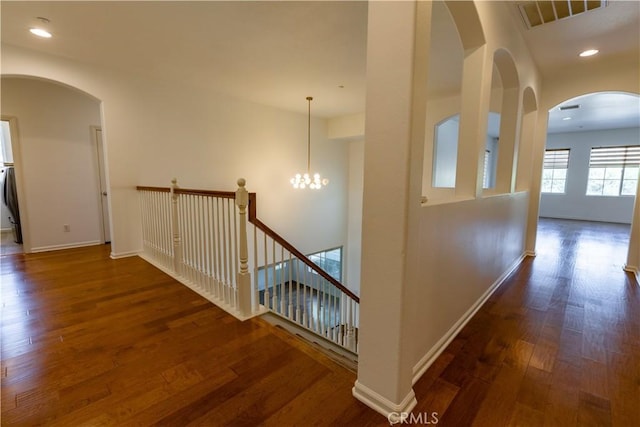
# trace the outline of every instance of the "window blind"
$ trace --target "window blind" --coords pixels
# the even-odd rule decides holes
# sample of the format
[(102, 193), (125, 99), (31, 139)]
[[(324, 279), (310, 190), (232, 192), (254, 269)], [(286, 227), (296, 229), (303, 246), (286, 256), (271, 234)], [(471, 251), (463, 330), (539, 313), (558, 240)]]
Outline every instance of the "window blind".
[(590, 160), (589, 167), (615, 167), (636, 166), (640, 166), (640, 146), (620, 146), (618, 147), (595, 147), (591, 149)]
[(570, 149), (555, 149), (553, 150), (546, 150), (544, 158), (544, 169), (567, 169), (568, 167)]

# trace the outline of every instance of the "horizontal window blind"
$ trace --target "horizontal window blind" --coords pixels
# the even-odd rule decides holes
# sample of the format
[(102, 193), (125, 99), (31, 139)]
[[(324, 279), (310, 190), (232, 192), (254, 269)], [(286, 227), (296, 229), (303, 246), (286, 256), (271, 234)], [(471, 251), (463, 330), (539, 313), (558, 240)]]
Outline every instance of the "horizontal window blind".
[(619, 147), (606, 147), (592, 148), (591, 150), (589, 167), (615, 167), (636, 166), (640, 166), (640, 146), (621, 146)]
[(555, 149), (553, 150), (546, 150), (544, 158), (544, 169), (567, 169), (568, 167), (570, 149)]

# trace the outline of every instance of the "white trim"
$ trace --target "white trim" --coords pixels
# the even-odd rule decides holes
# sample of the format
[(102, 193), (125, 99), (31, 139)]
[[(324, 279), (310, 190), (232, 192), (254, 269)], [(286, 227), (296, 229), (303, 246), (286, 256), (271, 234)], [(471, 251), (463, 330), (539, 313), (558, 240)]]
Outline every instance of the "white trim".
[(1, 115), (0, 119), (9, 122), (12, 142), (13, 164), (16, 180), (16, 188), (18, 199), (20, 214), (20, 226), (22, 234), (23, 246), (23, 253), (37, 252), (31, 246), (31, 234), (29, 224), (29, 209), (23, 176), (24, 178), (21, 143), (17, 117), (11, 116)]
[(526, 250), (524, 254), (524, 257), (536, 257), (537, 255), (535, 251)]
[(274, 325), (279, 326), (292, 334), (297, 335), (314, 344), (353, 362), (357, 365), (358, 357), (356, 353), (300, 324), (274, 311), (268, 310), (262, 305), (260, 306), (264, 311), (263, 319)]
[(635, 266), (631, 266), (627, 264), (625, 264), (623, 268), (624, 271), (634, 274), (638, 283), (640, 284), (640, 269), (637, 269), (639, 268)]
[(518, 258), (487, 290), (434, 346), (427, 352), (413, 368), (413, 384), (415, 384), (458, 334), (490, 297), (506, 279), (522, 262), (528, 254), (526, 253)]
[(45, 252), (50, 251), (69, 249), (76, 248), (99, 245), (104, 244), (100, 241), (96, 240), (94, 241), (78, 242), (66, 244), (58, 245), (47, 246), (37, 247), (31, 249), (31, 253)]
[(352, 389), (352, 393), (354, 397), (366, 405), (388, 418), (393, 414), (408, 413), (416, 406), (417, 402), (413, 388), (398, 405), (383, 396), (372, 390), (356, 380), (354, 387)]
[(217, 298), (211, 293), (201, 290), (198, 286), (184, 278), (176, 275), (173, 271), (157, 263), (151, 258), (142, 253), (137, 253), (138, 256), (174, 279), (200, 295), (240, 321), (244, 321), (263, 314), (268, 311), (262, 305), (257, 312), (247, 316), (241, 316), (236, 309), (225, 302)]
[(0, 228), (0, 233), (11, 233), (13, 232), (13, 228), (2, 228), (1, 230)]
[(128, 252), (124, 252), (120, 253), (111, 252), (110, 257), (112, 259), (118, 259), (130, 257), (134, 256), (138, 256), (141, 254), (137, 251), (132, 251)]

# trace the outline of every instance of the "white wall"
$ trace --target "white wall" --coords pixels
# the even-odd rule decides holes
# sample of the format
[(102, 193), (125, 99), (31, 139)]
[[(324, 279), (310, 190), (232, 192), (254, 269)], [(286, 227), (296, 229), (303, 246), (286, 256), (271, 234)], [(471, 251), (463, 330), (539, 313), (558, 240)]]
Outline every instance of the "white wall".
[(546, 217), (624, 223), (631, 224), (634, 202), (634, 197), (628, 196), (617, 197), (605, 196), (586, 196), (590, 151), (592, 147), (607, 146), (634, 145), (640, 144), (640, 128), (635, 128), (585, 132), (578, 132), (549, 134), (547, 138), (547, 149), (570, 148), (570, 157), (565, 194), (558, 194), (542, 193), (540, 203), (540, 217)]
[(361, 258), (362, 247), (361, 245), (362, 235), (362, 218), (363, 196), (364, 164), (364, 140), (355, 140), (348, 143), (349, 151), (349, 187), (348, 210), (348, 241), (346, 251), (346, 266), (345, 285), (359, 295), (360, 288)]
[(469, 313), (480, 299), (520, 258), (523, 254), (528, 202), (528, 194), (524, 192), (422, 207), (421, 214), (419, 275), (407, 298), (413, 329), (413, 366), (417, 372), (440, 347), (443, 339), (450, 338), (450, 334)]
[[(500, 186), (504, 194), (490, 195), (481, 190), (481, 168), (486, 142), (494, 52), (500, 48), (511, 54), (518, 70), (519, 95), (529, 86), (535, 93), (540, 86), (540, 77), (514, 22), (508, 5), (503, 2), (448, 2), (459, 18), (461, 38), (466, 45), (461, 96), (435, 99), (426, 94), (425, 62), (432, 60), (421, 45), (428, 39), (423, 23), (430, 21), (426, 16), (411, 16), (403, 7), (414, 7), (415, 15), (430, 7), (428, 2), (373, 2), (369, 8), (367, 78), (367, 100), (364, 199), (359, 371), (353, 395), (382, 413), (410, 410), (415, 402), (410, 380), (416, 381), (451, 337), (469, 318), (473, 311), (524, 255), (530, 192), (513, 193), (509, 185)], [(460, 113), (458, 159), (455, 191), (431, 188), (433, 149), (433, 125), (454, 113)], [(518, 114), (513, 113), (514, 120), (504, 121), (512, 132), (518, 129)], [(429, 199), (420, 205), (420, 191)]]
[[(22, 174), (26, 200), (19, 200), (22, 222), (26, 211), (28, 228), (22, 232), (30, 235), (31, 252), (81, 245), (100, 243), (100, 205), (96, 149), (91, 140), (90, 125), (100, 125), (100, 110), (98, 101), (78, 91), (42, 80), (18, 78), (2, 78), (2, 114), (16, 117), (19, 130)], [(64, 232), (64, 224), (70, 225), (70, 232)], [(21, 209), (25, 204), (29, 210)]]
[[(306, 253), (345, 245), (347, 232), (348, 147), (342, 142), (328, 140), (326, 120), (312, 119), (312, 167), (330, 179), (329, 186), (319, 192), (296, 192), (289, 183), (291, 175), (306, 167), (306, 115), (293, 113), (237, 99), (200, 88), (190, 87), (188, 82), (164, 82), (84, 64), (3, 44), (2, 74), (37, 76), (63, 82), (91, 94), (102, 101), (103, 138), (106, 146), (107, 176), (110, 187), (113, 256), (125, 256), (141, 250), (140, 215), (135, 185), (168, 186), (174, 176), (182, 187), (233, 190), (239, 177), (246, 177), (248, 190), (258, 192), (258, 217)], [(301, 103), (305, 102), (306, 92), (301, 92)]]

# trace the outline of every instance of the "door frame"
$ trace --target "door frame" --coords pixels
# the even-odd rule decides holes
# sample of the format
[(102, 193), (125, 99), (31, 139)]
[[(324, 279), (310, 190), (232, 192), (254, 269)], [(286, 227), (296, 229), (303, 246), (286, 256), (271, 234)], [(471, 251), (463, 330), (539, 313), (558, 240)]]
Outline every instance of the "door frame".
[(23, 242), (22, 247), (24, 253), (31, 253), (31, 239), (30, 230), (28, 222), (28, 210), (26, 192), (24, 188), (23, 167), (20, 141), (18, 125), (18, 119), (14, 116), (0, 115), (0, 120), (9, 122), (13, 160), (13, 166), (15, 171), (16, 181), (16, 187), (18, 198), (18, 202), (20, 213), (20, 224)]
[[(100, 233), (102, 242), (106, 244), (111, 242), (112, 230), (110, 218), (111, 218), (110, 199), (109, 183), (107, 174), (106, 161), (103, 136), (98, 140), (97, 132), (103, 132), (101, 126), (92, 125), (90, 128), (92, 144), (94, 148), (94, 152), (96, 157), (96, 165), (98, 185), (97, 191), (99, 200), (100, 212)], [(105, 231), (105, 225), (108, 226), (110, 235), (108, 240)], [(102, 189), (102, 179), (103, 177), (107, 189)], [(101, 193), (104, 191), (108, 192), (106, 196)], [(105, 201), (105, 196), (107, 205), (105, 209), (104, 205)], [(105, 211), (106, 211), (108, 217), (105, 217)]]

